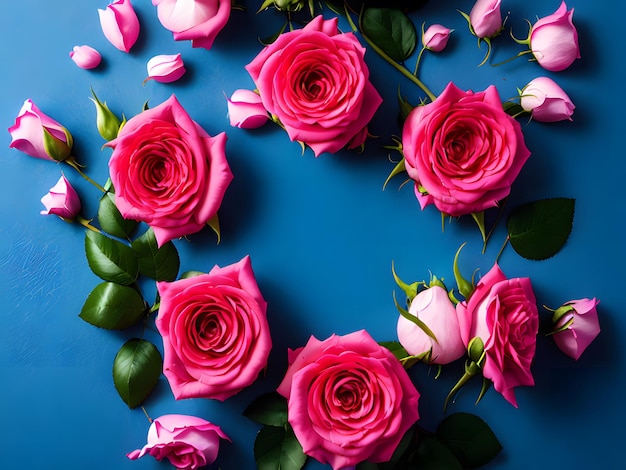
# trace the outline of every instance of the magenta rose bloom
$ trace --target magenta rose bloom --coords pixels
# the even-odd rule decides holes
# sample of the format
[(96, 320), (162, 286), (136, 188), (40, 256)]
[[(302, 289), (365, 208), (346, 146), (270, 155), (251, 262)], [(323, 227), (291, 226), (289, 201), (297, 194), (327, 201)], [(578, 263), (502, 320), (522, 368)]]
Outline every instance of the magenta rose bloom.
[(463, 91), (450, 82), (438, 98), (430, 104), (415, 107), (406, 119), (403, 129), (402, 142), (406, 172), (415, 182), (415, 193), (422, 208), (432, 203), (443, 213), (454, 216), (480, 212), (495, 205), (510, 193), (510, 188), (530, 154), (525, 144), (520, 124), (504, 111), (497, 89), (493, 85), (481, 92)]
[(532, 386), (535, 382), (530, 370), (535, 352), (539, 321), (535, 297), (530, 280), (526, 278), (507, 279), (497, 264), (477, 283), (474, 291), (467, 300), (457, 304), (457, 309), (462, 339), (466, 347), (474, 337), (480, 337), (484, 345), (485, 359), (482, 369), (483, 376), (492, 381), (496, 390), (503, 395), (506, 400), (517, 407), (514, 388), (518, 386)]
[(46, 209), (41, 211), (40, 214), (45, 215), (53, 214), (67, 221), (73, 221), (79, 213), (81, 209), (81, 202), (77, 193), (63, 174), (58, 181), (41, 200)]
[(369, 71), (364, 60), (365, 50), (353, 33), (338, 33), (337, 18), (325, 20), (319, 15), (302, 29), (281, 34), (274, 43), (264, 48), (246, 68), (254, 81), (259, 92), (264, 106), (284, 127), (292, 141), (300, 141), (312, 148), (317, 157), (324, 152), (333, 153), (349, 145), (354, 148), (363, 144), (367, 136), (366, 127), (381, 103), (382, 99), (369, 80)]
[(166, 458), (177, 470), (195, 470), (210, 464), (216, 460), (219, 449), (219, 438), (230, 440), (220, 427), (200, 418), (193, 416), (172, 414), (162, 416), (154, 420), (150, 425), (147, 438), (147, 444), (141, 449), (135, 450), (127, 454), (128, 459), (135, 460), (148, 454), (160, 461)]
[(404, 434), (419, 418), (417, 406), (419, 394), (401, 364), (390, 351), (376, 343), (366, 331), (362, 330), (343, 336), (333, 335), (322, 342), (311, 336), (305, 347), (290, 352), (289, 366), (285, 377), (278, 388), (278, 392), (288, 399), (288, 420), (305, 453), (323, 463), (328, 463), (336, 470), (351, 467), (363, 461), (380, 462), (389, 460)]
[(553, 319), (553, 339), (560, 350), (577, 361), (582, 354), (600, 333), (600, 328), (597, 310), (596, 308), (599, 301), (594, 298), (590, 299), (584, 298), (567, 302), (555, 311)]
[(123, 126), (116, 138), (104, 145), (114, 148), (109, 164), (111, 180), (116, 192), (115, 203), (125, 218), (146, 222), (153, 228), (159, 246), (174, 238), (185, 236), (199, 231), (216, 215), (232, 176), (225, 154), (226, 133), (222, 133), (214, 137), (209, 136), (186, 112), (173, 94), (167, 101), (132, 118)]
[(157, 286), (161, 299), (156, 325), (163, 338), (164, 346), (164, 374), (167, 378), (176, 399), (189, 398), (211, 398), (223, 401), (253, 383), (261, 370), (265, 368), (272, 343), (266, 316), (266, 303), (259, 289), (251, 266), (250, 259), (248, 255), (236, 263), (222, 268), (215, 266), (209, 273), (173, 282), (158, 282)]

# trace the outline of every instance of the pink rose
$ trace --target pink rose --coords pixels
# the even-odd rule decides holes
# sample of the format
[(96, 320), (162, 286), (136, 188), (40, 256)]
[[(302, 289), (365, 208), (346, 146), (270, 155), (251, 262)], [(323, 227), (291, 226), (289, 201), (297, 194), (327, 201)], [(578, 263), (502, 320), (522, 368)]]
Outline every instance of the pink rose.
[(457, 309), (462, 339), (466, 347), (474, 337), (480, 338), (484, 345), (485, 358), (482, 367), (483, 376), (492, 381), (496, 390), (503, 395), (506, 400), (517, 407), (517, 403), (514, 391), (514, 387), (535, 385), (530, 369), (535, 352), (539, 320), (535, 297), (529, 278), (507, 279), (497, 264), (477, 283), (469, 299), (457, 304)]
[(211, 48), (216, 37), (228, 22), (231, 10), (231, 0), (152, 0), (152, 4), (157, 6), (158, 19), (165, 28), (172, 32), (175, 41), (192, 40), (192, 47)]
[(451, 82), (434, 102), (413, 109), (404, 123), (402, 138), (403, 151), (407, 173), (415, 182), (415, 193), (422, 208), (432, 203), (443, 213), (454, 216), (479, 212), (494, 206), (510, 193), (510, 188), (530, 154), (525, 145), (520, 124), (504, 111), (497, 89), (493, 85), (482, 92), (462, 91)]
[(422, 42), (424, 47), (429, 50), (435, 52), (439, 52), (446, 48), (452, 30), (439, 24), (432, 24), (422, 35)]
[(574, 104), (569, 97), (556, 82), (547, 77), (538, 77), (529, 82), (523, 89), (521, 95), (520, 104), (525, 111), (531, 112), (533, 119), (542, 122), (554, 122), (564, 120), (570, 120), (575, 108)]
[(232, 176), (225, 154), (226, 133), (222, 133), (214, 137), (209, 136), (186, 112), (173, 94), (168, 100), (131, 118), (122, 128), (116, 138), (104, 145), (114, 148), (109, 162), (110, 176), (116, 192), (116, 205), (125, 218), (146, 222), (153, 228), (159, 246), (172, 239), (198, 232), (216, 215)]
[(268, 121), (269, 117), (267, 111), (264, 107), (260, 95), (251, 90), (239, 89), (232, 93), (231, 99), (227, 99), (228, 113), (231, 126), (246, 129), (254, 129), (262, 126)]
[(80, 46), (74, 46), (72, 51), (69, 54), (70, 58), (74, 61), (77, 66), (84, 69), (92, 69), (96, 67), (100, 64), (101, 60), (101, 56), (99, 52), (91, 47), (86, 45)]
[(334, 470), (345, 469), (366, 460), (373, 462), (388, 461), (405, 433), (419, 418), (417, 406), (419, 395), (404, 368), (389, 350), (377, 344), (366, 331), (362, 330), (343, 336), (333, 335), (322, 342), (312, 336), (304, 347), (290, 353), (288, 370), (277, 391), (288, 399), (288, 419), (304, 452), (323, 463), (329, 463)]
[(8, 130), (12, 138), (9, 147), (17, 149), (33, 157), (56, 161), (64, 161), (72, 158), (71, 156), (73, 141), (71, 134), (65, 127), (39, 110), (32, 100), (27, 99), (20, 110), (15, 122)]
[(178, 470), (195, 470), (210, 464), (216, 460), (218, 454), (220, 438), (230, 441), (229, 437), (218, 426), (198, 417), (185, 415), (171, 414), (159, 417), (152, 422), (149, 428), (146, 445), (141, 449), (135, 450), (127, 454), (128, 459), (135, 460), (148, 454), (160, 461), (166, 458)]
[(247, 255), (238, 263), (221, 268), (216, 266), (207, 274), (171, 282), (157, 282), (161, 300), (156, 325), (164, 340), (164, 371), (176, 399), (189, 398), (213, 398), (223, 401), (254, 382), (261, 370), (265, 368), (272, 343), (266, 316), (266, 303), (259, 289), (251, 266), (250, 259)]
[(401, 344), (408, 353), (415, 356), (431, 351), (429, 362), (435, 364), (447, 364), (461, 357), (465, 352), (466, 348), (461, 338), (457, 314), (455, 306), (451, 301), (446, 290), (440, 286), (435, 285), (418, 293), (411, 302), (409, 313), (418, 318), (433, 332), (437, 340), (436, 342), (422, 330), (419, 326), (402, 316), (398, 318), (397, 330), (398, 338)]
[(43, 215), (53, 214), (58, 216), (67, 221), (73, 221), (81, 209), (81, 202), (79, 196), (63, 174), (58, 181), (41, 200), (46, 209), (39, 212)]
[[(369, 81), (369, 71), (364, 60), (365, 51), (353, 33), (338, 33), (337, 18), (325, 21), (322, 16), (317, 16), (302, 29), (281, 34), (274, 43), (264, 48), (246, 68), (256, 85), (265, 108), (281, 122), (292, 141), (300, 141), (312, 148), (317, 157), (324, 152), (334, 153), (349, 144), (354, 148), (363, 144), (367, 134), (364, 130), (383, 100)], [(358, 135), (360, 142), (356, 142), (352, 139)]]
[(567, 11), (567, 4), (563, 1), (555, 13), (540, 19), (532, 26), (530, 36), (530, 48), (537, 61), (544, 69), (555, 72), (564, 70), (572, 64), (580, 55), (577, 30), (572, 21), (574, 9)]
[(599, 302), (595, 298), (591, 299), (584, 298), (579, 300), (573, 300), (566, 303), (555, 311), (554, 317), (553, 338), (560, 350), (577, 361), (581, 355), (597, 336), (600, 332), (600, 327), (596, 307)]
[(495, 36), (502, 30), (503, 22), (501, 12), (501, 0), (477, 0), (469, 14), (471, 28), (478, 38), (490, 38)]
[(140, 28), (139, 21), (130, 0), (118, 0), (108, 5), (105, 10), (98, 9), (99, 17), (102, 30), (105, 36), (113, 46), (124, 52), (129, 52), (138, 39)]
[(144, 81), (153, 80), (162, 83), (169, 83), (178, 80), (185, 74), (186, 70), (180, 53), (172, 55), (157, 55), (148, 60), (147, 65), (148, 78)]

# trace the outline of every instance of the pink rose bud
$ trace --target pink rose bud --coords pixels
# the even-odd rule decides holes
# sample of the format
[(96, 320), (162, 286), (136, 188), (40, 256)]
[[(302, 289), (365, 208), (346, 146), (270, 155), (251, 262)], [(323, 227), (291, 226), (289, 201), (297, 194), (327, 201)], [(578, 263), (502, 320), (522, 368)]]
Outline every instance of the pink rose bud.
[(135, 460), (147, 454), (152, 456), (159, 461), (167, 458), (176, 469), (194, 470), (209, 465), (215, 461), (218, 455), (220, 438), (230, 440), (220, 427), (205, 420), (194, 416), (170, 414), (156, 418), (150, 425), (147, 438), (147, 444), (141, 449), (135, 450), (127, 454), (128, 459)]
[(432, 24), (422, 35), (422, 42), (425, 48), (434, 52), (440, 52), (446, 47), (452, 30), (439, 24)]
[(533, 119), (542, 122), (554, 122), (564, 120), (570, 120), (575, 108), (574, 104), (565, 92), (561, 88), (558, 84), (548, 77), (538, 77), (533, 80), (522, 90), (520, 104), (525, 111), (531, 112)]
[(501, 12), (501, 0), (477, 0), (469, 14), (470, 24), (474, 34), (479, 38), (490, 38), (495, 36), (502, 30), (503, 22)]
[(574, 9), (568, 11), (564, 0), (554, 14), (539, 19), (532, 27), (530, 34), (530, 48), (538, 63), (545, 69), (551, 71), (562, 71), (571, 65), (575, 59), (580, 58), (580, 54), (578, 42), (578, 34), (572, 20)]
[(566, 303), (554, 312), (553, 319), (554, 324), (553, 331), (553, 339), (560, 350), (575, 360), (577, 360), (586, 349), (600, 333), (600, 327), (596, 307), (599, 302), (595, 298), (591, 299), (584, 298), (579, 300), (573, 300)]
[(69, 54), (70, 58), (75, 62), (78, 67), (85, 69), (92, 69), (96, 67), (100, 64), (101, 60), (101, 56), (99, 52), (91, 47), (86, 45), (80, 46), (74, 46), (73, 50)]
[(163, 83), (169, 83), (177, 80), (183, 76), (186, 70), (180, 53), (173, 55), (158, 55), (151, 58), (147, 63), (148, 78), (144, 81), (153, 80)]
[(108, 5), (105, 10), (98, 9), (101, 27), (106, 38), (118, 49), (124, 52), (128, 52), (138, 39), (140, 28), (139, 21), (131, 3), (130, 0), (118, 0)]
[(260, 95), (251, 90), (239, 89), (232, 94), (231, 99), (227, 99), (228, 113), (231, 126), (246, 129), (251, 129), (258, 128), (265, 124), (269, 117), (268, 113), (262, 103)]
[(9, 147), (17, 149), (33, 157), (49, 160), (64, 161), (71, 157), (73, 140), (69, 131), (55, 120), (42, 113), (29, 98), (24, 103), (13, 126), (8, 129), (12, 139)]
[(39, 212), (43, 215), (56, 215), (69, 222), (73, 221), (80, 211), (81, 207), (81, 202), (78, 195), (63, 174), (54, 187), (49, 190), (49, 193), (42, 197), (41, 200), (46, 209)]
[(415, 356), (431, 351), (429, 363), (438, 364), (447, 364), (459, 358), (464, 354), (466, 349), (461, 337), (458, 318), (455, 306), (449, 298), (446, 290), (438, 284), (420, 292), (413, 298), (408, 312), (422, 321), (435, 335), (436, 341), (428, 335), (416, 324), (403, 316), (399, 317), (397, 327), (398, 338), (401, 344), (408, 353)]

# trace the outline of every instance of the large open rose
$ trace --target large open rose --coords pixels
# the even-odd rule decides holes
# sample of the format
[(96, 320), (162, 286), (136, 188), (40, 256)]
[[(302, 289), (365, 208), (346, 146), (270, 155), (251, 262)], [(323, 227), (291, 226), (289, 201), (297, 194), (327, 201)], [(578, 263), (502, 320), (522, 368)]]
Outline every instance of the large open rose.
[(344, 147), (356, 148), (363, 144), (367, 136), (366, 127), (381, 103), (382, 99), (369, 80), (369, 71), (364, 61), (365, 50), (353, 33), (338, 33), (337, 18), (325, 20), (319, 15), (302, 29), (281, 34), (274, 43), (264, 48), (246, 68), (255, 82), (265, 108), (281, 122), (291, 139), (303, 142), (312, 148), (316, 156), (324, 152), (334, 153)]
[(238, 262), (223, 268), (216, 266), (207, 274), (171, 282), (158, 282), (157, 286), (161, 299), (156, 325), (163, 338), (164, 346), (164, 371), (176, 399), (187, 398), (211, 398), (223, 400), (233, 395), (254, 382), (261, 370), (265, 368), (272, 343), (266, 316), (266, 304), (256, 282), (249, 257), (247, 256)]
[(388, 461), (404, 434), (419, 418), (417, 406), (419, 395), (403, 367), (390, 351), (379, 345), (366, 331), (362, 330), (343, 336), (333, 335), (322, 342), (312, 336), (304, 347), (290, 353), (288, 371), (278, 389), (279, 393), (288, 399), (288, 419), (305, 453), (324, 463), (328, 463), (336, 470), (351, 467), (365, 460), (373, 462)]
[(415, 182), (415, 192), (422, 208), (432, 203), (443, 213), (453, 216), (475, 213), (494, 206), (510, 193), (510, 187), (531, 154), (525, 145), (520, 124), (504, 111), (497, 89), (493, 85), (482, 92), (462, 91), (450, 82), (438, 98), (430, 104), (415, 107), (408, 116), (403, 128), (402, 142), (406, 171)]
[(232, 176), (225, 154), (226, 133), (222, 133), (214, 137), (209, 136), (186, 112), (173, 94), (167, 101), (132, 118), (124, 125), (115, 139), (106, 144), (114, 149), (109, 163), (111, 180), (116, 192), (115, 203), (125, 218), (147, 222), (152, 227), (159, 245), (175, 238), (185, 236), (199, 231), (216, 215)]

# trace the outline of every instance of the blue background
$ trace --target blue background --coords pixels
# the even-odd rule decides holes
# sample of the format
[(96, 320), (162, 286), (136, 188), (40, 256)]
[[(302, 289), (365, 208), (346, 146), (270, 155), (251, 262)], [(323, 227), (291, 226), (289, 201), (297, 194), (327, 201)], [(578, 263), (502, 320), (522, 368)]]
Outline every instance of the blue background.
[[(227, 154), (235, 177), (221, 207), (222, 243), (208, 229), (176, 243), (182, 257), (181, 271), (230, 264), (249, 254), (265, 299), (274, 342), (267, 375), (225, 403), (208, 400), (175, 401), (164, 377), (144, 406), (152, 417), (170, 413), (194, 413), (220, 425), (234, 441), (223, 445), (216, 465), (225, 470), (254, 468), (252, 449), (258, 426), (240, 414), (257, 395), (275, 388), (286, 368), (286, 349), (302, 346), (311, 334), (321, 338), (365, 328), (379, 341), (394, 340), (397, 313), (392, 300), (391, 262), (406, 281), (427, 279), (430, 271), (452, 283), (452, 259), (457, 248), (467, 242), (459, 263), (466, 274), (478, 267), (483, 275), (491, 266), (506, 234), (501, 223), (484, 255), (479, 234), (470, 217), (441, 226), (441, 216), (432, 206), (421, 212), (411, 187), (396, 176), (383, 192), (382, 185), (398, 156), (383, 149), (400, 130), (396, 123), (398, 87), (415, 104), (423, 94), (371, 51), (366, 54), (372, 81), (386, 100), (371, 123), (371, 133), (380, 137), (369, 141), (363, 155), (348, 151), (313, 158), (274, 124), (251, 132), (229, 127), (225, 97), (238, 88), (254, 88), (244, 67), (262, 48), (257, 38), (274, 34), (283, 18), (273, 10), (256, 15), (259, 2), (248, 1), (247, 12), (235, 11), (211, 50), (192, 49), (189, 42), (176, 42), (158, 22), (155, 9), (148, 0), (133, 2), (141, 23), (140, 39), (128, 55), (117, 50), (102, 36), (96, 11), (107, 3), (94, 0), (24, 0), (0, 3), (0, 123), (5, 129), (11, 126), (24, 100), (31, 97), (40, 109), (68, 127), (75, 138), (75, 153), (93, 178), (105, 182), (109, 152), (97, 132), (90, 87), (118, 114), (137, 115), (146, 99), (154, 106), (175, 93), (190, 115), (211, 134), (228, 131)], [(554, 124), (524, 123), (526, 142), (533, 154), (513, 187), (509, 207), (540, 198), (563, 196), (577, 198), (572, 236), (557, 257), (541, 262), (523, 260), (508, 246), (499, 263), (509, 277), (530, 276), (540, 304), (555, 307), (570, 299), (596, 296), (600, 301), (602, 333), (577, 363), (561, 353), (549, 338), (540, 337), (533, 371), (537, 386), (517, 390), (518, 410), (492, 389), (476, 407), (479, 380), (464, 389), (450, 411), (471, 411), (489, 422), (505, 448), (489, 469), (556, 468), (618, 468), (623, 452), (626, 319), (623, 306), (624, 270), (624, 122), (621, 103), (626, 75), (621, 31), (626, 5), (612, 1), (569, 1), (580, 35), (581, 59), (564, 72), (552, 74), (522, 58), (499, 67), (477, 66), (484, 56), (456, 8), (469, 13), (473, 1), (432, 1), (413, 16), (417, 26), (439, 22), (456, 29), (445, 53), (424, 55), (420, 77), (438, 94), (451, 79), (461, 88), (481, 90), (494, 83), (504, 100), (517, 95), (516, 89), (541, 74), (553, 77), (577, 104), (574, 121)], [(0, 146), (3, 181), (0, 190), (0, 468), (135, 469), (169, 468), (149, 457), (131, 463), (124, 454), (143, 445), (149, 424), (141, 409), (129, 410), (116, 394), (111, 377), (112, 361), (121, 344), (141, 331), (112, 332), (98, 329), (77, 318), (84, 300), (98, 280), (89, 270), (83, 252), (84, 230), (53, 217), (42, 217), (40, 199), (64, 172), (82, 197), (84, 217), (94, 217), (99, 193), (69, 167), (31, 158), (8, 147), (11, 138), (6, 131)], [(459, 360), (435, 380), (434, 370), (419, 364), (411, 373), (422, 395), (419, 407), (423, 426), (432, 430), (442, 417), (443, 398), (463, 369)], [(155, 54), (182, 53), (189, 72), (175, 84), (143, 83), (146, 61)], [(525, 36), (526, 22), (556, 11), (559, 0), (503, 0), (503, 8), (517, 37)], [(93, 71), (79, 70), (67, 53), (77, 44), (90, 44), (103, 54), (103, 64)], [(494, 41), (493, 63), (504, 60), (521, 50), (505, 33)], [(149, 331), (148, 338), (161, 347), (159, 334)], [(311, 461), (306, 468), (325, 468)]]

